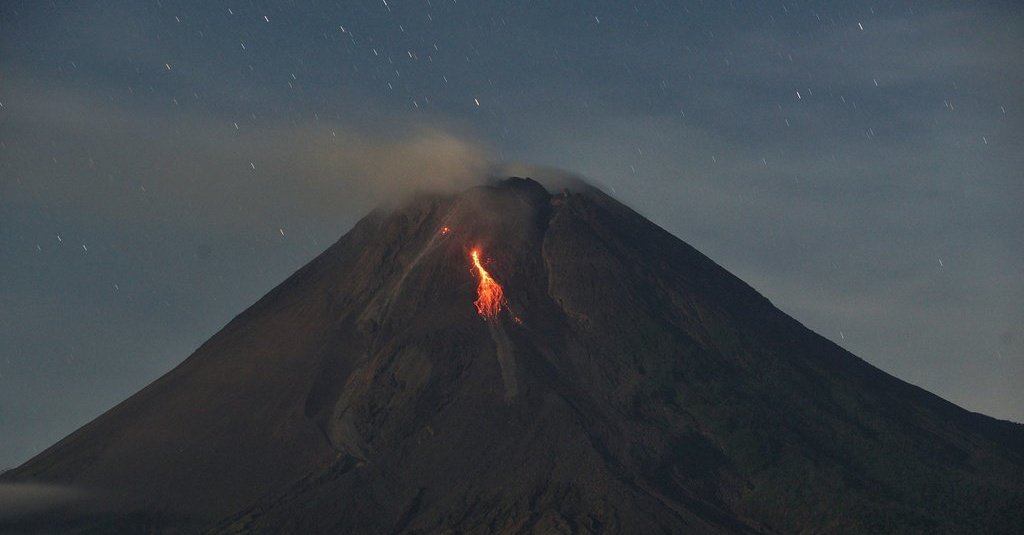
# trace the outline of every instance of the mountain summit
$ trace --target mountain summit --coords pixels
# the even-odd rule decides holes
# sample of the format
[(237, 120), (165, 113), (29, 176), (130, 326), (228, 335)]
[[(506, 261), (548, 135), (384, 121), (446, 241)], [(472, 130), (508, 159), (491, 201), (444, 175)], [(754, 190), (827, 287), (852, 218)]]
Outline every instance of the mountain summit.
[(332, 533), (1024, 533), (1024, 426), (974, 414), (882, 372), (804, 327), (708, 258), (610, 197), (582, 183), (553, 194), (531, 179), (513, 178), (453, 195), (420, 195), (398, 209), (373, 211), (327, 250), (237, 317), (171, 372), (1, 479), (71, 485), (95, 496), (89, 505), (24, 521), (21, 529), (75, 532)]

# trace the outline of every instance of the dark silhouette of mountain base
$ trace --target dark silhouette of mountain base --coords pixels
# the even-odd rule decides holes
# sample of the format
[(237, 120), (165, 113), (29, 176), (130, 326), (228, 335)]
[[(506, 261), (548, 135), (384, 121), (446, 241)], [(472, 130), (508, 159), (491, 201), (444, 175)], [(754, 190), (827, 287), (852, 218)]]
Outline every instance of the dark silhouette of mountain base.
[[(582, 184), (553, 195), (531, 179), (511, 179), (454, 195), (422, 195), (397, 210), (375, 210), (330, 248), (236, 318), (177, 368), (2, 479), (66, 484), (91, 492), (92, 503), (22, 521), (23, 531), (217, 533), (446, 533), (1024, 533), (1024, 426), (969, 412), (882, 372), (809, 330), (705, 256), (601, 192)], [(506, 300), (498, 317), (487, 321), (474, 308), (478, 280), (470, 260), (470, 249), (479, 248), (487, 270), (503, 287)]]

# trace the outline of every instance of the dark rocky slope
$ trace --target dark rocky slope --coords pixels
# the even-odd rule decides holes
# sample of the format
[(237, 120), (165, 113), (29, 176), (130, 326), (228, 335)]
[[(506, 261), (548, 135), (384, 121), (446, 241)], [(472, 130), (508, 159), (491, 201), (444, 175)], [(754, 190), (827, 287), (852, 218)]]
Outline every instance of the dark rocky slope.
[[(581, 185), (553, 195), (529, 179), (512, 179), (452, 196), (421, 196), (398, 210), (372, 212), (341, 240), (234, 320), (173, 371), (3, 478), (69, 483), (103, 497), (84, 510), (36, 519), (22, 529), (94, 532), (155, 531), (231, 533), (1024, 533), (1024, 427), (971, 413), (874, 368), (775, 309), (765, 298), (694, 249), (597, 190)], [(484, 321), (473, 306), (477, 285), (468, 260), (470, 247), (482, 248), (490, 272), (504, 287), (509, 307), (496, 321)]]

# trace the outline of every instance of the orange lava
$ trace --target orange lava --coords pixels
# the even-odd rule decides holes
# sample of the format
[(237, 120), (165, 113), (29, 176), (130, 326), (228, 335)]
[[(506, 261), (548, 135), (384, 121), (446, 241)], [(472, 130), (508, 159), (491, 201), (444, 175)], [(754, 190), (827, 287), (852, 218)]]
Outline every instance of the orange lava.
[(474, 248), (471, 253), (473, 268), (479, 278), (477, 290), (478, 294), (478, 298), (474, 303), (480, 315), (485, 319), (496, 319), (505, 301), (503, 289), (491, 276), (483, 266), (480, 259), (480, 249)]
[(445, 226), (441, 228), (440, 232), (442, 235), (446, 235), (449, 234), (451, 229), (449, 227)]

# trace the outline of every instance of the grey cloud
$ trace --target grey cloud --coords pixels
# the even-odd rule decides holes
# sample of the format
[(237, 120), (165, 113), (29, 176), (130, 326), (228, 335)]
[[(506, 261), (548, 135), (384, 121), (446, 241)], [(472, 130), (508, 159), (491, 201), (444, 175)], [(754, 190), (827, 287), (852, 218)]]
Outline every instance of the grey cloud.
[(320, 135), (320, 141), (304, 144), (305, 167), (312, 174), (335, 177), (345, 182), (346, 187), (359, 191), (376, 202), (394, 201), (412, 193), (438, 191), (458, 191), (479, 183), (488, 176), (493, 165), (485, 149), (445, 131), (428, 128), (417, 130), (405, 139), (381, 142), (357, 134), (347, 133), (336, 141)]
[[(195, 109), (167, 116), (111, 103), (93, 92), (39, 90), (30, 83), (7, 83), (16, 89), (6, 103), (7, 128), (19, 135), (8, 141), (5, 190), (9, 200), (26, 205), (59, 203), (64, 209), (143, 225), (157, 223), (229, 233), (254, 224), (259, 218), (301, 214), (322, 216), (343, 211), (365, 212), (380, 203), (394, 202), (413, 192), (462, 189), (487, 178), (492, 165), (488, 151), (443, 123), (391, 123), (387, 129), (340, 120), (324, 120), (312, 125), (295, 125), (271, 120), (254, 125)], [(48, 162), (46, 175), (40, 176), (39, 161)]]
[(0, 521), (9, 521), (32, 515), (36, 515), (78, 504), (86, 500), (88, 495), (85, 491), (70, 486), (36, 483), (0, 483)]

